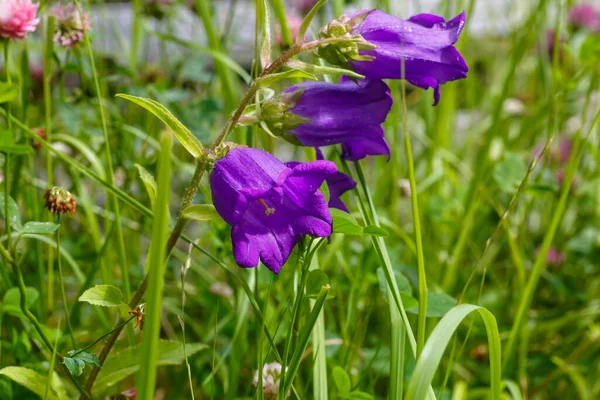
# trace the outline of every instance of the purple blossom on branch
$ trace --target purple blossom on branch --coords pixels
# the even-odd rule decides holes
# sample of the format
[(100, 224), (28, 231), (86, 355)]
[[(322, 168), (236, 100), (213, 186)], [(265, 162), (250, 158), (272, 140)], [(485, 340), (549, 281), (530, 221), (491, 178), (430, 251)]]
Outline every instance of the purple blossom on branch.
[[(369, 13), (362, 23), (351, 32), (359, 34), (368, 42), (377, 46), (376, 49), (362, 51), (358, 54), (375, 57), (373, 61), (354, 61), (349, 63), (355, 71), (372, 79), (405, 79), (415, 86), (425, 89), (434, 88), (434, 105), (438, 103), (440, 96), (440, 84), (467, 77), (468, 67), (462, 56), (454, 46), (464, 26), (466, 17), (464, 12), (446, 22), (443, 17), (430, 14), (419, 14), (405, 20), (392, 16), (378, 10), (369, 11), (365, 10), (358, 13)], [(404, 62), (404, 76), (402, 69), (402, 62)]]
[(284, 94), (268, 101), (262, 107), (262, 117), (273, 132), (294, 143), (314, 147), (342, 144), (342, 157), (351, 160), (361, 159), (368, 155), (389, 155), (390, 151), (384, 136), (384, 131), (381, 125), (387, 117), (393, 102), (388, 86), (382, 80), (362, 80), (357, 83), (345, 79), (339, 84), (320, 82), (303, 82), (288, 88)]
[(318, 161), (307, 163), (301, 163), (291, 168), (272, 155), (264, 151), (250, 148), (234, 148), (226, 156), (215, 163), (210, 179), (211, 192), (216, 210), (224, 220), (232, 226), (231, 237), (234, 257), (239, 266), (249, 268), (257, 266), (259, 260), (273, 272), (277, 274), (285, 263), (294, 247), (301, 239), (303, 235), (326, 237), (332, 234), (332, 219), (325, 199), (319, 189), (324, 180), (338, 172), (335, 164), (329, 161)]

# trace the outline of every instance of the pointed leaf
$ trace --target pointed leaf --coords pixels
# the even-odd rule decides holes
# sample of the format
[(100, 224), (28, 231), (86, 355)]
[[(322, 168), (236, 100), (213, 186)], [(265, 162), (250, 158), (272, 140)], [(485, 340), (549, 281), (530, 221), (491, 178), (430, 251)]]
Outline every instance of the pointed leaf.
[(379, 227), (375, 225), (368, 225), (363, 228), (363, 233), (374, 236), (378, 236), (385, 237), (389, 236), (389, 235), (388, 231), (383, 228)]
[(83, 302), (87, 302), (93, 305), (107, 307), (118, 307), (124, 304), (122, 294), (119, 288), (109, 285), (97, 285), (87, 290), (80, 296), (78, 300)]
[(202, 221), (206, 221), (214, 219), (220, 217), (216, 210), (214, 206), (210, 204), (197, 204), (186, 208), (183, 212), (184, 217), (188, 219)]
[(337, 209), (331, 208), (330, 211), (333, 221), (333, 233), (340, 233), (350, 235), (360, 235), (363, 233), (363, 229), (352, 215), (345, 212)]
[(150, 199), (153, 210), (156, 199), (157, 185), (155, 179), (144, 167), (138, 164), (134, 164), (137, 169), (138, 169), (139, 175), (143, 182)]
[(69, 357), (65, 357), (63, 361), (64, 364), (72, 375), (75, 376), (80, 376), (83, 372), (84, 367), (85, 369), (85, 363), (83, 360), (71, 358)]
[(319, 10), (328, 0), (319, 0), (313, 7), (306, 16), (301, 24), (300, 28), (298, 30), (296, 38), (296, 45), (301, 46), (304, 42), (305, 35), (314, 17)]
[[(9, 366), (0, 370), (0, 375), (3, 375), (22, 386), (23, 386), (39, 396), (44, 397), (46, 393), (46, 388), (48, 385), (48, 378), (29, 368), (13, 366)], [(52, 386), (48, 393), (47, 399), (56, 400), (60, 400), (55, 389)]]
[(200, 141), (193, 135), (191, 131), (186, 127), (165, 107), (159, 103), (153, 100), (124, 94), (119, 94), (116, 96), (132, 102), (142, 107), (153, 114), (169, 127), (181, 143), (192, 156), (196, 158), (201, 158), (203, 155), (202, 151), (203, 147)]

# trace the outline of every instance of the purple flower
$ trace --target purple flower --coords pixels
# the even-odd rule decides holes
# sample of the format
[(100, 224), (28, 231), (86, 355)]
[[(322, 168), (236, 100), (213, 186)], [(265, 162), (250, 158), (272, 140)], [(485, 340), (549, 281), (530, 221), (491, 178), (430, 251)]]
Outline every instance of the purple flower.
[(390, 151), (381, 124), (385, 121), (393, 102), (388, 86), (380, 80), (362, 80), (357, 83), (344, 79), (340, 84), (321, 82), (306, 82), (295, 85), (287, 89), (284, 94), (267, 101), (262, 107), (261, 116), (273, 132), (292, 142), (306, 146), (319, 147), (338, 144), (342, 144), (342, 157), (351, 160), (357, 160), (369, 155), (389, 155)]
[(337, 170), (335, 164), (329, 161), (319, 161), (298, 164), (292, 169), (272, 155), (264, 151), (250, 148), (234, 148), (226, 156), (215, 163), (210, 179), (211, 192), (216, 210), (224, 220), (232, 226), (231, 236), (235, 261), (243, 268), (257, 267), (259, 260), (272, 271), (277, 274), (285, 263), (294, 247), (304, 235), (326, 237), (332, 234), (332, 219), (324, 197), (319, 188), (325, 179), (335, 174)]
[(583, 3), (572, 7), (569, 11), (569, 19), (572, 25), (577, 28), (585, 28), (590, 30), (596, 32), (600, 33), (600, 10), (592, 4), (587, 3)]
[[(344, 193), (356, 187), (357, 183), (347, 175), (339, 171), (337, 171), (325, 180), (329, 189), (329, 197), (328, 208), (335, 208), (344, 211), (348, 213), (349, 211), (347, 207), (341, 198)], [(323, 154), (318, 147), (316, 150), (317, 160), (324, 160)], [(299, 164), (298, 162), (289, 162), (285, 165), (292, 168)]]
[(466, 17), (464, 12), (447, 22), (442, 17), (429, 14), (419, 14), (405, 20), (392, 16), (378, 10), (370, 11), (365, 10), (358, 13), (369, 13), (362, 23), (355, 28), (352, 33), (361, 35), (366, 41), (378, 47), (372, 50), (363, 50), (358, 54), (375, 57), (373, 61), (353, 61), (349, 63), (355, 71), (369, 78), (380, 79), (402, 79), (402, 61), (404, 61), (404, 76), (408, 82), (423, 89), (434, 88), (434, 106), (440, 99), (440, 84), (467, 77), (468, 67), (462, 56), (454, 46), (464, 26)]

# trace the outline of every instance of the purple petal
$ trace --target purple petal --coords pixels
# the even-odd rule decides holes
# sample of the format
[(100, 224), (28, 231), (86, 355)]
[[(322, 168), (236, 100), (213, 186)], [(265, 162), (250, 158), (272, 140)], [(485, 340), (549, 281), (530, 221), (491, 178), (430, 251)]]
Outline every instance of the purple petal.
[[(368, 55), (376, 58), (371, 61), (358, 61), (349, 63), (355, 71), (371, 79), (406, 79), (417, 86), (426, 88), (431, 87), (438, 92), (433, 95), (439, 99), (439, 86), (447, 82), (467, 77), (468, 68), (462, 56), (454, 46), (465, 24), (465, 14), (462, 13), (446, 23), (441, 17), (428, 14), (421, 14), (413, 17), (406, 21), (375, 10), (353, 32), (362, 35), (364, 39), (377, 46), (374, 50), (361, 51), (360, 55)], [(404, 63), (404, 71), (401, 70)]]

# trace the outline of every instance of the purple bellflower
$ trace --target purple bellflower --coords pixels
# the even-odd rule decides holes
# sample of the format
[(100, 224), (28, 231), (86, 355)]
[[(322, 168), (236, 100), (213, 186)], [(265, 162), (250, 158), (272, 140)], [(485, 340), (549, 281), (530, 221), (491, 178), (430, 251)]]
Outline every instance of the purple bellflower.
[(304, 235), (327, 237), (332, 234), (332, 220), (325, 198), (319, 189), (323, 181), (337, 172), (336, 164), (324, 160), (307, 163), (301, 163), (291, 168), (272, 155), (264, 151), (250, 148), (235, 148), (214, 164), (210, 180), (213, 202), (217, 211), (224, 220), (232, 226), (231, 237), (234, 257), (239, 266), (249, 268), (257, 266), (259, 260), (273, 272), (277, 274), (285, 263), (294, 247)]
[[(335, 208), (343, 211), (349, 213), (348, 209), (341, 197), (344, 193), (356, 187), (357, 183), (347, 175), (339, 171), (337, 171), (325, 180), (329, 190), (329, 197), (328, 208)], [(325, 160), (319, 148), (316, 148), (317, 160)], [(285, 165), (292, 168), (299, 164), (298, 162), (289, 162)]]
[(390, 15), (378, 10), (363, 10), (349, 16), (344, 15), (320, 30), (321, 39), (339, 37), (352, 38), (356, 44), (353, 50), (351, 45), (328, 45), (318, 51), (319, 55), (335, 65), (350, 66), (354, 71), (371, 79), (405, 79), (415, 86), (425, 89), (434, 88), (434, 105), (438, 103), (440, 96), (440, 85), (450, 81), (466, 78), (468, 67), (462, 56), (454, 46), (465, 24), (465, 12), (446, 22), (442, 17), (430, 14), (419, 14), (405, 20)]
[(361, 80), (356, 83), (350, 80), (343, 80), (338, 84), (323, 82), (304, 82), (290, 87), (284, 93), (269, 100), (262, 105), (261, 116), (272, 133), (283, 137), (292, 143), (315, 147), (320, 147), (338, 144), (342, 144), (342, 157), (351, 160), (359, 160), (368, 155), (389, 155), (390, 151), (384, 136), (384, 131), (381, 125), (387, 117), (393, 102), (388, 86), (382, 80)]

